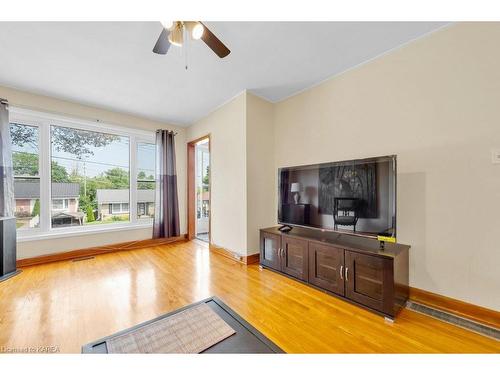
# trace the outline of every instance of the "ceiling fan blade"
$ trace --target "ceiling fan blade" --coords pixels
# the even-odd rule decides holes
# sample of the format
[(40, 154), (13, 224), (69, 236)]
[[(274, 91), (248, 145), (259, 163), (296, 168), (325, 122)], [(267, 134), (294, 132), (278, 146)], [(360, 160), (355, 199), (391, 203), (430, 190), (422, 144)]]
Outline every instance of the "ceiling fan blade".
[(168, 38), (169, 33), (171, 33), (166, 29), (164, 27), (153, 49), (153, 53), (164, 55), (168, 52), (170, 45)]
[(203, 33), (201, 37), (201, 38), (209, 48), (213, 50), (220, 58), (223, 58), (230, 54), (230, 50), (208, 29), (206, 25), (200, 22), (203, 25), (204, 29)]

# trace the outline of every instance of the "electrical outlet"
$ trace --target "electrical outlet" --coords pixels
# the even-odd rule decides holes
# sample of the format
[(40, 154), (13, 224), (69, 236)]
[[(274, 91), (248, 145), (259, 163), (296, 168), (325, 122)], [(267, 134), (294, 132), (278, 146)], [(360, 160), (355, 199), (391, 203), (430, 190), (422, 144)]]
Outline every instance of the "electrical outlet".
[(491, 155), (493, 165), (494, 164), (500, 164), (500, 149), (493, 149), (495, 150), (491, 150)]

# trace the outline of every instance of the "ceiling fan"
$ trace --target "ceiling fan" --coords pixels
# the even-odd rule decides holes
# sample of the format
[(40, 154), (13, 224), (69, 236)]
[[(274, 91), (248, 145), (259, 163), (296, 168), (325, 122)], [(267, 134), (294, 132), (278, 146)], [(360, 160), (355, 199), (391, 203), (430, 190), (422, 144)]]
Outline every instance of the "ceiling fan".
[(200, 21), (175, 21), (173, 22), (162, 22), (163, 29), (153, 49), (154, 53), (163, 55), (167, 53), (171, 45), (182, 47), (186, 39), (190, 37), (193, 39), (197, 40), (201, 39), (211, 50), (221, 58), (226, 57), (231, 51)]

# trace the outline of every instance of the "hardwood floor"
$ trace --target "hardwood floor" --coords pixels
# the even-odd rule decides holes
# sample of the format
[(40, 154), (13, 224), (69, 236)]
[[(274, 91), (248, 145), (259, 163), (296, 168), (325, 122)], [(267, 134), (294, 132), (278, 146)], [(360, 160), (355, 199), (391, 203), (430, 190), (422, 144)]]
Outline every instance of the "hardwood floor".
[(0, 348), (17, 348), (47, 346), (58, 346), (61, 352), (80, 352), (81, 345), (199, 300), (216, 295), (288, 353), (439, 353), (500, 352), (500, 342), (404, 309), (393, 324), (384, 322), (383, 318), (295, 281), (267, 270), (260, 271), (257, 264), (247, 266), (209, 251), (202, 242), (190, 241), (136, 250), (100, 255), (92, 259), (74, 262), (69, 261), (26, 267), (20, 275), (0, 284)]

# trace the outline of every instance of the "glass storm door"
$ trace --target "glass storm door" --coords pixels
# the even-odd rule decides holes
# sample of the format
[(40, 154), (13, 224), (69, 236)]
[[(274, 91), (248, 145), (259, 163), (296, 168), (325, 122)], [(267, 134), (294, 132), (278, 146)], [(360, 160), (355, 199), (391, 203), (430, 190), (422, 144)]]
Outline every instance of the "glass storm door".
[(197, 143), (195, 147), (195, 194), (196, 204), (195, 223), (196, 237), (201, 240), (209, 242), (210, 236), (210, 161), (209, 140), (206, 138)]

